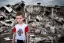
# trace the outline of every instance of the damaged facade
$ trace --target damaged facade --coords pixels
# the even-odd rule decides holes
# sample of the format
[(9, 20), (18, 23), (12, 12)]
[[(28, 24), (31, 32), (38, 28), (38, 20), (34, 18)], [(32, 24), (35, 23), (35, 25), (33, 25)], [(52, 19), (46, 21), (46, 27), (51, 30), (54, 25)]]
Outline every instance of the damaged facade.
[(0, 8), (0, 36), (2, 36), (8, 33), (12, 33), (11, 32), (15, 24), (15, 19), (14, 21), (16, 13), (19, 11), (23, 11), (25, 14), (25, 22), (28, 24), (29, 28), (29, 43), (63, 43), (64, 41), (64, 15), (63, 10), (64, 12), (64, 6), (56, 6), (58, 5), (52, 6), (44, 6), (40, 5), (40, 3), (37, 4), (39, 5), (27, 5), (25, 6), (24, 2), (19, 2), (21, 3), (18, 3), (14, 5), (7, 5)]

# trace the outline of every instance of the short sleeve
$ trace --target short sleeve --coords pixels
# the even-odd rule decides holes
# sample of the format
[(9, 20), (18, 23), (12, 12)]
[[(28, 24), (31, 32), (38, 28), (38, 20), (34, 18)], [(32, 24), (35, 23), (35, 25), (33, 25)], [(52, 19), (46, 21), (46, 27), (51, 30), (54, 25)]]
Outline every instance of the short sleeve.
[(25, 28), (25, 35), (26, 33), (26, 32), (30, 31), (29, 30), (27, 25)]
[(16, 28), (14, 27), (12, 31), (13, 31), (14, 34), (16, 32)]

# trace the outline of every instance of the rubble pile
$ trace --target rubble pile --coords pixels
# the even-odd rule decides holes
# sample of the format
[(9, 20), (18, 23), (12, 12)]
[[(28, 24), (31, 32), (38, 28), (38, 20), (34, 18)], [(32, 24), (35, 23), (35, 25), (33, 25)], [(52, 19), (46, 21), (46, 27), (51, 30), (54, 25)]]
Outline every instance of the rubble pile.
[[(26, 5), (25, 13), (27, 20), (26, 18), (26, 23), (28, 23), (29, 27), (29, 43), (58, 43), (62, 42), (60, 43), (64, 42), (64, 41), (61, 40), (64, 40), (60, 38), (63, 37), (64, 37), (64, 15), (63, 17), (64, 13), (62, 13), (64, 8), (63, 6), (48, 6), (34, 5), (28, 5), (27, 7)], [(59, 41), (60, 40), (62, 41)]]
[[(14, 5), (9, 5), (9, 4), (5, 6), (2, 6), (0, 9), (0, 37), (6, 34), (6, 36), (9, 32), (10, 34), (13, 28), (16, 23), (15, 19), (14, 21), (16, 13), (19, 11), (21, 12), (22, 10), (25, 14), (25, 22), (28, 24), (29, 28), (29, 43), (64, 43), (64, 15), (63, 10), (64, 12), (64, 6), (56, 6), (58, 5), (52, 6), (41, 6), (39, 2), (38, 5), (26, 5), (26, 7), (23, 1)], [(6, 40), (8, 38), (7, 36)]]
[[(24, 5), (25, 7), (24, 1), (22, 1), (14, 5), (10, 5), (10, 4), (0, 7), (0, 38), (2, 36), (5, 37), (4, 35), (7, 35), (12, 34), (12, 30), (15, 24), (16, 24), (15, 17), (16, 13), (19, 12), (23, 11), (24, 13)], [(11, 35), (11, 37), (12, 37), (12, 36)], [(0, 39), (0, 40), (1, 40), (2, 39)]]

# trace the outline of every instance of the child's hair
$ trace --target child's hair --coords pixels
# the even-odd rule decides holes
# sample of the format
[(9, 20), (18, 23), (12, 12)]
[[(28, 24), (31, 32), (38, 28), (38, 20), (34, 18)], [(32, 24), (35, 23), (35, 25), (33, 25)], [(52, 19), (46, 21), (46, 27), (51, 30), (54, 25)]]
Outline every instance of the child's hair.
[(23, 17), (25, 17), (23, 12), (17, 12), (16, 16), (20, 16), (21, 15)]

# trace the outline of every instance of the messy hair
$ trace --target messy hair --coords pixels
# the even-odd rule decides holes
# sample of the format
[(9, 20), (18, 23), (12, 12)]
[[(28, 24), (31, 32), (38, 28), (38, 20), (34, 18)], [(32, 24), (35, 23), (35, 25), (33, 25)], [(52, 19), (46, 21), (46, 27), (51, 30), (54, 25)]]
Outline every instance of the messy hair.
[(25, 17), (23, 12), (17, 12), (16, 16), (20, 16), (21, 15), (23, 17)]

